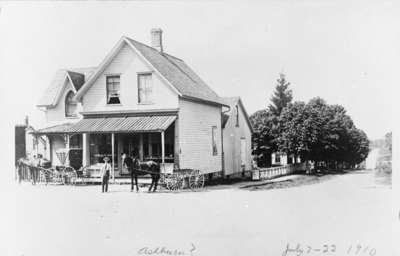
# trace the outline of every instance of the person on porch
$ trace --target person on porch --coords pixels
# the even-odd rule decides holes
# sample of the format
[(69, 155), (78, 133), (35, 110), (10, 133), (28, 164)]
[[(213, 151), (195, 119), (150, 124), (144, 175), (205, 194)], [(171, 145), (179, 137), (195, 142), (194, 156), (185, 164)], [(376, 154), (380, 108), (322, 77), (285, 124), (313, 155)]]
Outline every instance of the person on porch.
[(108, 184), (111, 170), (111, 166), (109, 162), (109, 157), (104, 157), (103, 162), (104, 160), (104, 163), (101, 169), (102, 188), (102, 193), (107, 192), (108, 192)]

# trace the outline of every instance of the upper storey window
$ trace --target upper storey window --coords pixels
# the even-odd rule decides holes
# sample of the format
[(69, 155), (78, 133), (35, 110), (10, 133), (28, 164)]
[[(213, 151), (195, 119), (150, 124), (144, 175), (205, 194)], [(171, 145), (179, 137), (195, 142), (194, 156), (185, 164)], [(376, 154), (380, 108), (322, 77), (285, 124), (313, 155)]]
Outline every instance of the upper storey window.
[(152, 95), (153, 91), (152, 84), (152, 74), (150, 73), (146, 73), (144, 74), (138, 74), (138, 103), (141, 104), (149, 104), (153, 103)]
[(115, 75), (111, 76), (107, 76), (106, 79), (107, 99), (107, 104), (119, 104), (121, 103), (120, 98), (120, 76), (118, 75)]
[(67, 95), (65, 99), (65, 116), (68, 117), (76, 117), (77, 115), (76, 110), (77, 112), (77, 102), (74, 100), (73, 99), (75, 95), (74, 94), (71, 90)]

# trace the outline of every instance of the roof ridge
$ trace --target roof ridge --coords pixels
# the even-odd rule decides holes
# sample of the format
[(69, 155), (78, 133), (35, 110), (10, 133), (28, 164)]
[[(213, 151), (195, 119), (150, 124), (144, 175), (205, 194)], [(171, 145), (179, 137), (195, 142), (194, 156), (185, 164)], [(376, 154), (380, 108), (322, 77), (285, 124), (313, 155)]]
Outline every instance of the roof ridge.
[(155, 48), (148, 45), (139, 41), (133, 39), (129, 37), (125, 36), (126, 39), (127, 37), (127, 39), (135, 42), (151, 49), (159, 53), (160, 55), (164, 55), (164, 54), (176, 59), (181, 60), (179, 61), (183, 61), (183, 60), (177, 57), (163, 51), (164, 52), (160, 52), (156, 49)]
[(225, 96), (221, 98), (228, 99), (240, 99), (240, 96)]
[[(163, 56), (164, 57), (177, 68), (183, 73), (191, 80), (196, 84), (198, 85), (197, 81), (196, 81), (190, 76), (181, 68), (175, 63), (168, 58), (169, 57)], [(162, 53), (161, 55), (163, 55)]]
[(83, 75), (84, 77), (84, 74), (79, 72), (68, 70), (66, 70), (66, 72), (76, 74)]
[(181, 68), (175, 63), (168, 58), (169, 56), (173, 58), (177, 59), (183, 62), (185, 62), (184, 61), (167, 53), (163, 52), (160, 52), (156, 49), (152, 47), (140, 42), (135, 40), (128, 37), (125, 37), (128, 39), (135, 42), (140, 44), (153, 50), (156, 52), (161, 56), (165, 58), (166, 60), (172, 64), (183, 73), (187, 77), (196, 84), (198, 85), (197, 81), (196, 81), (190, 76)]
[(184, 62), (184, 60), (175, 56), (172, 55), (168, 53), (163, 52), (163, 54), (168, 55), (168, 57), (170, 57), (178, 60)]
[(65, 68), (62, 70), (72, 71), (72, 72), (76, 72), (80, 73), (77, 71), (73, 71), (75, 70), (82, 70), (95, 69), (98, 67), (96, 66), (91, 66), (89, 67), (73, 67)]

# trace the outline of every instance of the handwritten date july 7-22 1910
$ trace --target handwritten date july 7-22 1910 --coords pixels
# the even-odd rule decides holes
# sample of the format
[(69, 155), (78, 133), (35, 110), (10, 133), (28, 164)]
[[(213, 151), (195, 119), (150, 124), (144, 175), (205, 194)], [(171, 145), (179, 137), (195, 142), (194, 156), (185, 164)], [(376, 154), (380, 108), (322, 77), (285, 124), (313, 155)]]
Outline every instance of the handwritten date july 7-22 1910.
[(346, 246), (340, 246), (333, 243), (331, 244), (323, 244), (319, 246), (314, 246), (306, 244), (299, 244), (292, 245), (288, 243), (281, 256), (292, 256), (315, 255), (340, 255), (340, 256), (344, 255), (353, 256), (351, 255), (358, 256), (376, 256), (377, 252), (375, 248), (368, 245), (355, 244), (351, 244)]

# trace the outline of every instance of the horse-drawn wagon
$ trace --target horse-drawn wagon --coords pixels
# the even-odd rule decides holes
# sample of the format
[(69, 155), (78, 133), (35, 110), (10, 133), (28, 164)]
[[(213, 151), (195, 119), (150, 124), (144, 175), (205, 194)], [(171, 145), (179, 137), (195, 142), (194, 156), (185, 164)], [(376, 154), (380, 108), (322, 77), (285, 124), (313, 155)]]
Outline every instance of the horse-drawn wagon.
[[(138, 190), (137, 179), (138, 176), (145, 176), (150, 175), (151, 179), (151, 184), (148, 191), (156, 191), (158, 183), (162, 186), (171, 191), (178, 191), (185, 188), (188, 188), (192, 190), (203, 188), (205, 179), (204, 175), (199, 170), (187, 169), (179, 169), (173, 168), (173, 164), (170, 168), (166, 168), (166, 165), (150, 161), (140, 162), (137, 158), (133, 162), (132, 174), (133, 174), (136, 185), (136, 189)], [(132, 188), (133, 190), (133, 183)]]
[(192, 190), (195, 190), (203, 188), (205, 180), (204, 174), (202, 174), (199, 170), (187, 169), (174, 169), (172, 173), (163, 173), (161, 176), (161, 182), (168, 190), (175, 191), (180, 190), (186, 187)]
[[(190, 169), (175, 169), (173, 163), (167, 164), (158, 163), (151, 160), (142, 162), (138, 160), (137, 165), (133, 169), (133, 174), (135, 178), (137, 188), (137, 177), (142, 176), (146, 177), (150, 176), (152, 181), (148, 191), (156, 190), (158, 184), (170, 191), (178, 191), (184, 189), (197, 190), (204, 187), (205, 180), (205, 176), (200, 170)], [(50, 184), (57, 184), (74, 185), (78, 183), (84, 183), (98, 181), (100, 177), (101, 164), (90, 166), (82, 167), (77, 170), (73, 167), (67, 164), (68, 150), (58, 150), (56, 153), (58, 160), (62, 164), (58, 166), (44, 165), (38, 167), (22, 162), (18, 168), (34, 170), (32, 171), (27, 171), (25, 177), (35, 183)], [(37, 173), (37, 175), (32, 174)]]

